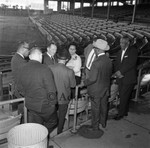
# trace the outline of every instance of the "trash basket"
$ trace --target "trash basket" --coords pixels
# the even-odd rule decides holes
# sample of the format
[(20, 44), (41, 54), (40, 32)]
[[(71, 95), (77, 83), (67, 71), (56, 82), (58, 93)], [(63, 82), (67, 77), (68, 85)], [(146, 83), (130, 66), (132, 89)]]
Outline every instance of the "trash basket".
[(27, 124), (22, 124), (15, 127), (11, 129), (8, 133), (8, 138), (7, 136), (8, 144), (8, 148), (47, 148), (47, 138), (48, 132), (47, 128), (42, 125), (34, 123), (25, 123)]

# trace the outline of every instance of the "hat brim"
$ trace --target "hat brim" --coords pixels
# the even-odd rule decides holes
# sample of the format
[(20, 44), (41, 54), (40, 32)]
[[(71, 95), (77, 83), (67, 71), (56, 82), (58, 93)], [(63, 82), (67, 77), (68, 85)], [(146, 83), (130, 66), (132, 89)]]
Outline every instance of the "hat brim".
[(110, 47), (108, 44), (105, 49), (103, 49), (101, 50), (107, 51), (111, 48)]

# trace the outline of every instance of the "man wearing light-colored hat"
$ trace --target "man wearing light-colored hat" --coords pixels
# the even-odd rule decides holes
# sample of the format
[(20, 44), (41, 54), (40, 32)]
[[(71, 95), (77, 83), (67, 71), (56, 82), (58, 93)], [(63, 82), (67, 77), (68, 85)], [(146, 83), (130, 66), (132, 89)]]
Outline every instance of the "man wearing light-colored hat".
[(93, 41), (92, 48), (88, 48), (84, 49), (88, 51), (85, 51), (85, 70), (86, 78), (90, 77), (89, 76), (89, 72), (91, 68), (93, 62), (96, 58), (96, 54), (94, 50), (95, 48), (99, 48), (99, 46), (101, 50), (101, 48), (105, 51), (109, 50), (109, 46), (107, 42), (101, 39), (97, 39)]
[(105, 51), (107, 51), (109, 50), (109, 46), (106, 40), (98, 39), (97, 40), (93, 45), (94, 45), (94, 50), (97, 58), (93, 61), (89, 74), (89, 78), (85, 79), (81, 84), (82, 87), (83, 85), (87, 86), (89, 97), (90, 95), (91, 103), (92, 122), (91, 130), (89, 127), (89, 132), (93, 130), (94, 131), (99, 131), (99, 124), (101, 124), (104, 129), (106, 127), (107, 115), (107, 109), (108, 101), (110, 86), (110, 80), (112, 73), (112, 65), (111, 61), (107, 55), (106, 57)]

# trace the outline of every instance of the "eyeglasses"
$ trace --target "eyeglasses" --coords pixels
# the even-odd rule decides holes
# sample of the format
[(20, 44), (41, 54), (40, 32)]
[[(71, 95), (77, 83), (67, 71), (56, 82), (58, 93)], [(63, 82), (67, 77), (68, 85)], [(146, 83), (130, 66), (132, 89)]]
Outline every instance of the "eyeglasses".
[(22, 47), (24, 48), (28, 50), (29, 50), (29, 47)]

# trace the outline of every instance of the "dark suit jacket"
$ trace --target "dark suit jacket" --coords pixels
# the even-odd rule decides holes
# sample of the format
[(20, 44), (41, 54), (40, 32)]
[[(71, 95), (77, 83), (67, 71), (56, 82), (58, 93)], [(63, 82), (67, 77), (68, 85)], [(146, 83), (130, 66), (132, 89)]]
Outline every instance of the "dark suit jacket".
[(101, 96), (102, 94), (100, 93), (104, 92), (104, 89), (109, 89), (110, 85), (110, 80), (112, 73), (112, 64), (110, 59), (105, 55), (102, 55), (98, 57), (92, 64), (91, 69), (89, 74), (89, 78), (84, 81), (84, 84), (88, 86), (87, 87), (89, 95), (96, 96)]
[(17, 53), (14, 53), (16, 54), (12, 57), (11, 62), (12, 75), (13, 75), (15, 82), (17, 82), (15, 81), (19, 78), (17, 77), (19, 72), (20, 72), (20, 68), (24, 66), (27, 62), (26, 60)]
[(119, 80), (122, 80), (124, 84), (131, 84), (136, 83), (137, 79), (137, 74), (136, 67), (138, 54), (138, 50), (133, 46), (130, 46), (126, 51), (123, 58), (122, 63), (121, 60), (122, 51), (121, 50), (118, 52), (115, 64), (115, 70), (117, 71), (119, 70), (124, 77)]
[(52, 68), (51, 69), (54, 75), (55, 83), (57, 88), (57, 92), (58, 102), (60, 104), (65, 104), (69, 103), (70, 100), (71, 88), (75, 87), (76, 85), (75, 75), (73, 70), (69, 69), (66, 65), (59, 63), (56, 64), (48, 67)]
[(52, 105), (56, 104), (56, 88), (52, 72), (47, 66), (42, 64), (37, 61), (31, 60), (22, 68), (20, 73), (19, 74), (18, 89), (22, 92), (25, 97), (26, 101), (25, 100), (26, 106), (29, 110), (37, 111), (35, 112), (41, 112), (42, 108), (42, 105), (47, 104), (49, 104), (49, 108)]
[(47, 66), (55, 64), (57, 62), (57, 58), (56, 60), (55, 56), (53, 61), (51, 57), (50, 59), (50, 57), (47, 53), (47, 52), (43, 54), (43, 59), (42, 63), (47, 65)]

